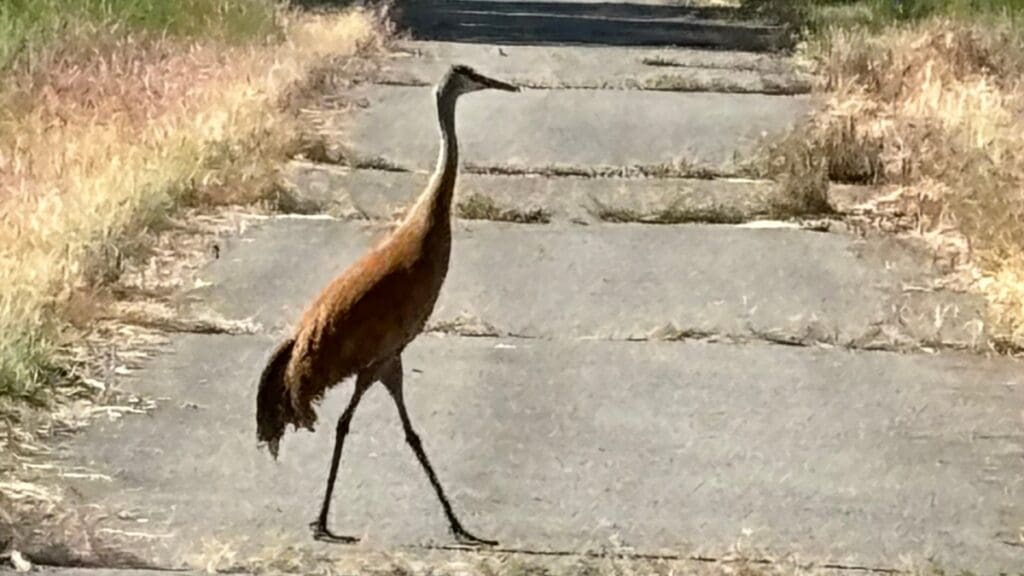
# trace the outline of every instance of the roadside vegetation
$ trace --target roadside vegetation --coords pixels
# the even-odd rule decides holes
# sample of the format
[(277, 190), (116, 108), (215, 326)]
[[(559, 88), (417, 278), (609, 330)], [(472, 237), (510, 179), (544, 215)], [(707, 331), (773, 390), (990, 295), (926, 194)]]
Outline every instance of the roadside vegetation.
[(15, 455), (21, 442), (32, 437), (25, 418), (31, 408), (45, 414), (76, 389), (71, 366), (60, 351), (103, 308), (101, 294), (118, 280), (126, 261), (144, 256), (146, 246), (183, 208), (275, 202), (279, 166), (303, 145), (293, 109), (301, 88), (313, 86), (328, 60), (353, 56), (380, 41), (377, 20), (366, 10), (313, 14), (295, 12), (273, 0), (7, 0), (0, 3), (0, 455)]
[(1024, 0), (876, 0), (850, 1), (800, 0), (746, 0), (746, 9), (787, 19), (801, 40), (798, 50), (810, 59), (821, 76), (825, 106), (808, 125), (770, 152), (775, 175), (787, 175), (797, 196), (820, 199), (826, 182), (877, 185), (889, 192), (875, 203), (876, 214), (899, 222), (903, 230), (927, 239), (990, 302), (990, 328), (1002, 346), (1019, 350), (1024, 344), (1024, 62)]

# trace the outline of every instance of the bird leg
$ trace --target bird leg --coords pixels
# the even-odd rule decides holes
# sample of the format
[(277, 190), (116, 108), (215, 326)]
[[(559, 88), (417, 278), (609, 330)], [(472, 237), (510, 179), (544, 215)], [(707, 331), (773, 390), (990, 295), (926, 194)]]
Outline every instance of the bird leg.
[(394, 400), (402, 423), (406, 440), (424, 469), (441, 503), (453, 534), (460, 543), (472, 545), (496, 546), (498, 542), (477, 537), (467, 531), (456, 516), (423, 448), (419, 437), (413, 428), (404, 402), (402, 365), (400, 357), (396, 356), (392, 362), (382, 370), (381, 380)]
[(360, 373), (357, 378), (353, 394), (347, 407), (337, 422), (336, 436), (325, 495), (318, 518), (310, 524), (315, 540), (336, 543), (355, 543), (359, 541), (357, 537), (335, 535), (327, 529), (327, 523), (330, 504), (336, 479), (338, 473), (344, 440), (349, 430), (349, 426), (355, 410), (363, 395), (374, 381), (372, 375)]

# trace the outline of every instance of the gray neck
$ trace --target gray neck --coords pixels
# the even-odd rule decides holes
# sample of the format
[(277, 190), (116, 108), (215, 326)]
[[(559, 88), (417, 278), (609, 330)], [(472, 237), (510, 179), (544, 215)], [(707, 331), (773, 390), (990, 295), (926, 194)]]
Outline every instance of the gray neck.
[(449, 221), (452, 199), (455, 186), (458, 168), (458, 147), (455, 122), (455, 110), (456, 98), (442, 93), (437, 96), (438, 117), (440, 126), (441, 141), (438, 161), (432, 181), (431, 215), (435, 225), (445, 224)]

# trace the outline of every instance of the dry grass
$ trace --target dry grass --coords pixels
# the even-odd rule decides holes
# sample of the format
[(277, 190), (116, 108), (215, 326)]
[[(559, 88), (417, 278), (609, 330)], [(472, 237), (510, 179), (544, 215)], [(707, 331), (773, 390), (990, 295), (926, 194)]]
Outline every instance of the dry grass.
[(550, 212), (540, 207), (527, 208), (507, 207), (500, 206), (491, 198), (482, 194), (474, 193), (459, 201), (456, 207), (456, 211), (459, 218), (471, 220), (482, 220), (521, 223), (525, 224), (536, 223), (542, 224), (550, 222), (551, 218)]
[(128, 260), (141, 253), (152, 233), (167, 226), (170, 216), (181, 207), (272, 201), (277, 193), (277, 168), (299, 145), (298, 128), (286, 104), (298, 100), (295, 88), (330, 59), (351, 56), (379, 40), (378, 20), (364, 10), (328, 15), (278, 14), (283, 40), (244, 45), (214, 37), (199, 40), (122, 36), (100, 37), (91, 45), (72, 50), (65, 45), (35, 53), (33, 66), (8, 70), (0, 94), (0, 275), (0, 454), (30, 448), (31, 433), (23, 430), (25, 405), (51, 406), (54, 398), (82, 388), (68, 385), (68, 364), (58, 354), (74, 322), (87, 324), (100, 312), (94, 294), (117, 281)]
[(607, 206), (595, 201), (591, 213), (601, 222), (624, 223), (671, 224), (697, 223), (736, 224), (747, 221), (751, 215), (728, 205), (702, 206), (689, 206), (684, 203), (677, 202), (652, 210), (640, 210), (630, 207)]
[(810, 48), (820, 65), (828, 102), (811, 123), (772, 151), (772, 172), (790, 175), (791, 192), (799, 203), (823, 198), (828, 181), (896, 187), (887, 209), (894, 215), (911, 217), (913, 233), (933, 241), (937, 247), (963, 246), (959, 261), (992, 303), (991, 322), (998, 338), (1009, 345), (1024, 346), (1024, 197), (1024, 36), (1010, 23), (938, 18), (873, 31), (862, 27), (831, 29)]

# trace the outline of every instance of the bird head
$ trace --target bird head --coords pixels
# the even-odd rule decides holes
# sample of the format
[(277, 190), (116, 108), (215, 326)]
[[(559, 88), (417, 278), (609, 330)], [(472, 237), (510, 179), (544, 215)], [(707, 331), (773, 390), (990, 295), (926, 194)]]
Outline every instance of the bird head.
[(518, 92), (520, 87), (484, 76), (467, 65), (454, 65), (447, 72), (437, 88), (438, 97), (456, 98), (460, 95), (486, 89), (494, 89), (512, 92)]

